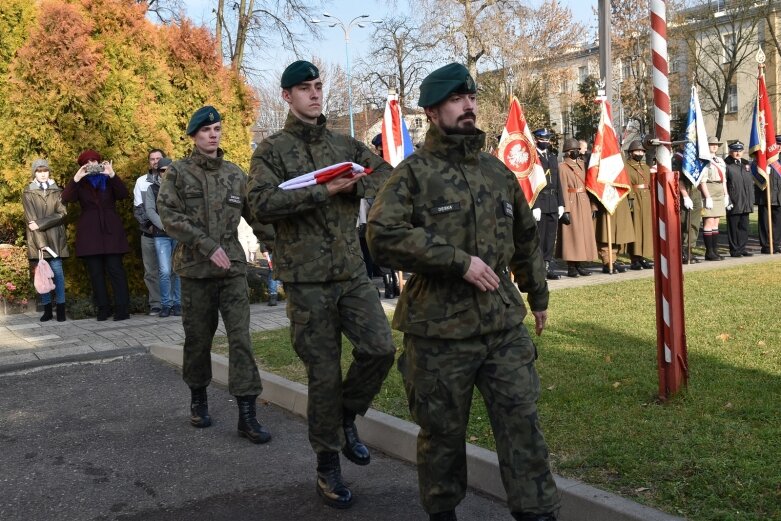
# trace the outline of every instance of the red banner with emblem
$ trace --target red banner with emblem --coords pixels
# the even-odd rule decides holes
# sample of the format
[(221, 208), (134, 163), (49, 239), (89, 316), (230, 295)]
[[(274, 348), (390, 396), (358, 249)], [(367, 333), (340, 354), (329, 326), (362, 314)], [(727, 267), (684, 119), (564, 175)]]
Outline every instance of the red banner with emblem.
[(535, 142), (517, 98), (513, 97), (511, 101), (506, 124), (499, 143), (497, 156), (515, 175), (530, 206), (532, 206), (537, 196), (547, 183), (544, 171), (537, 154)]

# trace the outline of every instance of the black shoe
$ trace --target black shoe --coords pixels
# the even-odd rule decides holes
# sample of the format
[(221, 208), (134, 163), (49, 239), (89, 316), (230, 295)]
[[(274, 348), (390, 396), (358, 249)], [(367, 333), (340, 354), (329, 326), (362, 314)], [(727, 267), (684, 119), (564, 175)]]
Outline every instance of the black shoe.
[(99, 305), (97, 312), (97, 321), (106, 321), (110, 315), (108, 311), (108, 307), (100, 307)]
[(342, 452), (347, 459), (357, 465), (364, 466), (370, 464), (370, 453), (368, 449), (359, 438), (357, 428), (354, 421), (346, 418), (343, 423), (343, 427), (345, 438), (345, 443)]
[(513, 512), (512, 514), (513, 518), (517, 521), (556, 521), (556, 516), (552, 513), (538, 514), (534, 514)]
[(130, 317), (126, 306), (116, 306), (115, 309), (113, 321), (120, 321), (129, 319)]
[(205, 428), (211, 426), (211, 419), (208, 410), (207, 394), (206, 387), (197, 389), (191, 388), (191, 404), (190, 408), (191, 412), (190, 422), (194, 427), (201, 428)]
[(643, 267), (640, 261), (633, 261), (630, 265), (630, 269), (636, 271), (643, 270)]
[(582, 276), (590, 276), (591, 274), (591, 272), (579, 265), (576, 268), (578, 274)]
[(265, 443), (271, 440), (271, 435), (258, 421), (256, 417), (256, 400), (257, 396), (251, 395), (246, 396), (236, 396), (239, 411), (238, 430), (238, 435), (248, 438), (252, 443), (259, 444)]
[(52, 304), (50, 303), (44, 305), (44, 312), (40, 319), (41, 322), (45, 322), (51, 320), (53, 317), (52, 308)]
[(181, 316), (182, 312), (181, 306), (179, 305), (175, 305), (172, 307), (171, 314), (174, 316)]
[(166, 318), (170, 316), (171, 314), (171, 308), (166, 306), (164, 306), (161, 310), (158, 316), (161, 318)]
[(768, 248), (762, 248), (760, 252), (762, 254), (770, 254), (770, 249)]
[(567, 276), (570, 277), (575, 278), (579, 277), (578, 269), (574, 266), (569, 266), (567, 272)]
[(278, 305), (278, 294), (270, 294), (269, 297), (268, 304), (266, 305), (273, 307)]
[(741, 252), (741, 255), (744, 257), (750, 257), (754, 255), (752, 252), (749, 252), (744, 250), (744, 251)]
[(56, 304), (56, 319), (58, 322), (62, 322), (66, 320), (65, 309), (65, 304), (63, 303), (61, 304)]
[[(725, 260), (723, 259), (725, 258), (720, 255), (711, 252), (706, 254), (705, 259), (707, 261), (720, 261)], [(740, 255), (732, 255), (730, 256), (736, 257), (740, 257)]]
[[(730, 257), (736, 258), (741, 257), (742, 257), (742, 254), (738, 252), (736, 253), (730, 253)], [(707, 257), (706, 255), (706, 259), (708, 260), (712, 260), (714, 259), (707, 259)]]
[(429, 514), (429, 521), (458, 521), (454, 510), (450, 510), (431, 514)]
[(602, 269), (602, 273), (605, 274), (611, 274), (610, 268), (609, 265), (603, 265)]
[(558, 280), (562, 277), (552, 271), (548, 271), (546, 274), (546, 278), (549, 280)]
[(161, 308), (159, 307), (152, 307), (149, 312), (148, 315), (151, 316), (158, 316), (161, 310)]
[(322, 499), (326, 505), (334, 508), (343, 509), (349, 508), (353, 502), (352, 494), (348, 487), (344, 484), (340, 469), (339, 454), (336, 452), (317, 453), (317, 478), (316, 489), (317, 493)]
[(645, 259), (642, 259), (640, 262), (641, 266), (645, 269), (653, 269), (654, 265), (653, 262), (651, 262)]
[(618, 272), (619, 273), (623, 273), (625, 272), (627, 268), (625, 267), (627, 266), (622, 263), (618, 261), (614, 263), (614, 271)]

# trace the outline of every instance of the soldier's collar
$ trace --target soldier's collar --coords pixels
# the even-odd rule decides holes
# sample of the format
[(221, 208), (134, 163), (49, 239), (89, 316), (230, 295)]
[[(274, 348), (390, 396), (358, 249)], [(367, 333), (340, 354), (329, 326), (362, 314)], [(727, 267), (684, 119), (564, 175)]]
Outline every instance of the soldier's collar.
[(451, 162), (470, 161), (476, 161), (478, 155), (482, 150), (485, 144), (485, 133), (481, 131), (473, 135), (468, 135), (444, 134), (437, 126), (432, 124), (427, 132), (423, 148), (438, 156), (440, 156)]
[(289, 112), (285, 125), (285, 130), (298, 137), (308, 143), (314, 142), (320, 140), (326, 132), (326, 120), (325, 116), (321, 114), (317, 119), (317, 123), (313, 125), (305, 122), (300, 119), (291, 112)]
[(206, 170), (217, 170), (222, 166), (224, 151), (219, 147), (217, 151), (217, 157), (215, 158), (207, 156), (201, 153), (194, 147), (191, 157), (195, 164)]

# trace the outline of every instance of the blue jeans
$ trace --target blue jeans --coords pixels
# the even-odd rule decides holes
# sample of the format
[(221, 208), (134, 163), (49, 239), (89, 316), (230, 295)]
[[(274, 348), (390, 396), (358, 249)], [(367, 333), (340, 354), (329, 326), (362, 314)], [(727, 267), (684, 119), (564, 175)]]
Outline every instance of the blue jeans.
[(161, 305), (168, 308), (181, 305), (181, 284), (179, 276), (174, 273), (172, 269), (172, 253), (177, 243), (175, 239), (168, 237), (155, 237), (155, 246), (157, 254), (159, 270), (159, 278), (161, 301)]
[[(276, 295), (278, 292), (278, 288), (279, 282), (273, 278), (273, 270), (269, 268), (267, 279), (268, 291), (269, 295)], [(269, 254), (269, 259), (273, 261), (271, 253)]]
[[(62, 258), (59, 257), (55, 258), (47, 259), (54, 275), (56, 304), (61, 304), (65, 303), (65, 283), (62, 262)], [(51, 293), (41, 294), (41, 303), (45, 305), (51, 303)]]

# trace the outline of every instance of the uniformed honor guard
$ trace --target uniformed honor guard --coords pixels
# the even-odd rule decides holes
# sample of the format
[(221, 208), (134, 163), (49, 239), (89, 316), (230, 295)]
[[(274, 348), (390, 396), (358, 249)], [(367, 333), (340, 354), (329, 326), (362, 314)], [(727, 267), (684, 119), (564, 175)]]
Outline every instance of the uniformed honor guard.
[[(354, 422), (356, 415), (366, 413), (393, 363), (395, 351), (388, 322), (376, 289), (367, 276), (355, 227), (361, 198), (372, 198), (390, 174), (391, 167), (362, 143), (348, 136), (330, 132), (322, 112), (322, 84), (317, 67), (306, 61), (296, 61), (285, 69), (281, 78), (282, 98), (290, 107), (284, 129), (264, 140), (254, 152), (251, 163), (250, 200), (254, 214), (260, 221), (273, 224), (275, 231), (275, 268), (277, 278), (284, 283), (288, 300), (287, 309), (293, 348), (306, 367), (309, 386), (307, 412), (310, 442), (317, 455), (317, 492), (327, 505), (340, 509), (351, 506), (353, 498), (341, 475), (339, 451), (355, 464), (368, 465), (371, 455), (360, 439)], [(363, 173), (295, 190), (280, 190), (279, 184), (296, 176), (349, 160), (372, 169), (370, 177)], [(343, 381), (340, 365), (342, 332), (354, 346), (352, 363)]]
[(629, 158), (626, 165), (628, 174), (631, 180), (632, 188), (628, 196), (628, 200), (634, 228), (634, 241), (630, 247), (631, 270), (653, 269), (653, 264), (648, 259), (653, 258), (653, 242), (651, 186), (651, 175), (650, 168), (644, 160), (645, 148), (640, 140), (633, 140), (628, 147)]
[(545, 127), (532, 132), (535, 138), (538, 156), (546, 177), (546, 184), (539, 193), (534, 203), (532, 212), (536, 221), (540, 238), (540, 246), (545, 263), (547, 279), (560, 280), (560, 276), (553, 271), (553, 260), (557, 234), (558, 222), (564, 212), (564, 198), (559, 177), (559, 166), (555, 151), (551, 150), (550, 140), (555, 135)]
[(752, 256), (751, 252), (747, 251), (748, 236), (749, 214), (753, 212), (754, 202), (754, 182), (750, 162), (742, 157), (744, 149), (744, 144), (738, 140), (729, 145), (729, 157), (725, 158), (726, 168), (726, 186), (729, 197), (729, 202), (726, 207), (728, 242), (731, 257)]
[[(687, 264), (699, 263), (701, 259), (695, 256), (693, 252), (690, 253), (691, 248), (695, 247), (699, 235), (703, 209), (702, 182), (698, 187), (694, 187), (690, 179), (682, 171), (683, 159), (683, 144), (677, 144), (672, 159), (672, 170), (678, 174), (680, 201), (680, 213), (682, 245), (682, 263)], [(678, 136), (681, 141), (689, 139), (685, 136)]]
[(431, 123), (422, 148), (398, 165), (376, 199), (368, 218), (367, 237), (371, 252), (380, 264), (413, 273), (401, 296), (395, 312), (393, 326), (404, 333), (404, 348), (398, 366), (403, 378), (412, 417), (420, 425), (417, 459), (421, 501), (431, 520), (456, 520), (455, 508), (465, 496), (467, 483), (466, 452), (466, 429), (475, 385), (483, 395), (495, 435), (501, 474), (513, 518), (528, 521), (553, 521), (560, 502), (536, 410), (541, 385), (535, 367), (536, 349), (523, 322), (526, 311), (521, 295), (509, 276), (512, 271), (521, 291), (527, 292), (537, 334), (542, 332), (547, 319), (548, 293), (545, 268), (533, 215), (514, 174), (492, 155), (482, 152), (486, 135), (476, 127), (476, 84), (464, 66), (453, 63), (431, 73), (421, 84), (419, 102)]
[(592, 217), (592, 209), (589, 197), (585, 187), (586, 173), (586, 167), (581, 158), (578, 141), (573, 138), (566, 138), (563, 144), (564, 161), (560, 165), (560, 175), (561, 187), (564, 194), (565, 211), (561, 219), (557, 249), (561, 258), (568, 263), (567, 277), (591, 276), (591, 272), (583, 264), (592, 261), (598, 256)]
[(186, 130), (194, 145), (191, 155), (171, 164), (161, 184), (157, 202), (159, 214), (167, 234), (178, 242), (173, 255), (173, 267), (181, 279), (182, 314), (185, 337), (183, 360), (183, 378), (191, 390), (191, 425), (200, 428), (211, 426), (206, 389), (212, 379), (210, 350), (218, 324), (218, 311), (222, 316), (229, 342), (229, 392), (236, 397), (239, 409), (238, 434), (255, 443), (266, 443), (272, 436), (256, 419), (256, 399), (262, 390), (260, 376), (252, 353), (249, 326), (250, 317), (245, 253), (238, 239), (238, 226), (242, 215), (249, 221), (250, 217), (247, 201), (247, 176), (238, 166), (226, 160), (220, 145), (222, 125), (220, 114), (214, 107), (204, 106), (193, 113)]
[(705, 261), (721, 261), (725, 258), (718, 253), (719, 233), (719, 220), (726, 215), (726, 208), (730, 203), (726, 182), (726, 165), (724, 161), (717, 153), (721, 143), (716, 137), (711, 136), (708, 140), (711, 159), (703, 170), (699, 189), (704, 200), (701, 212), (702, 218), (703, 240), (706, 250)]
[[(767, 166), (770, 184), (770, 196), (773, 254), (781, 254), (781, 162), (777, 161)], [(758, 209), (758, 218), (759, 238), (762, 254), (770, 254), (770, 236), (768, 225), (767, 188), (761, 190), (759, 186), (755, 186), (755, 199)], [(781, 135), (775, 136), (776, 143), (781, 144)]]

